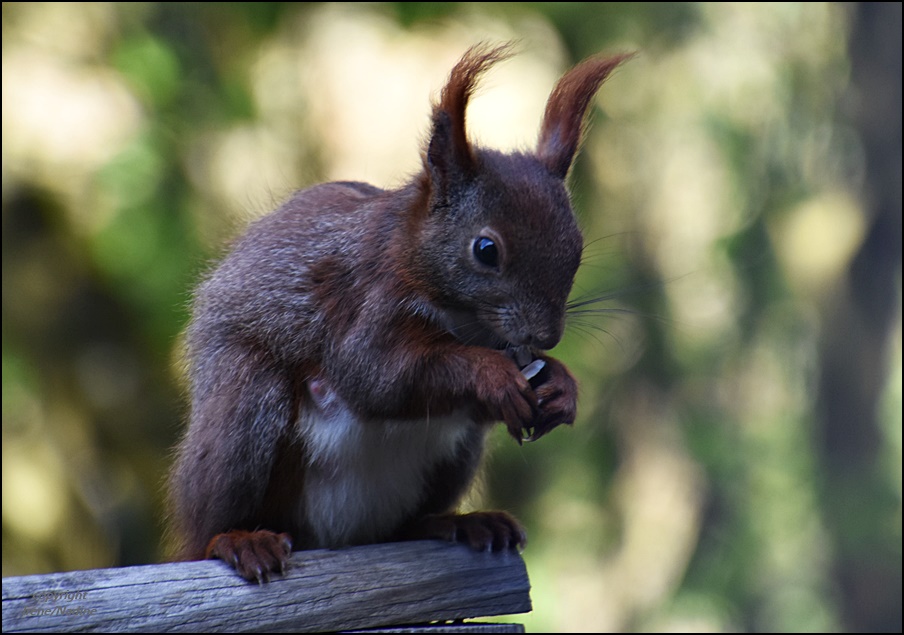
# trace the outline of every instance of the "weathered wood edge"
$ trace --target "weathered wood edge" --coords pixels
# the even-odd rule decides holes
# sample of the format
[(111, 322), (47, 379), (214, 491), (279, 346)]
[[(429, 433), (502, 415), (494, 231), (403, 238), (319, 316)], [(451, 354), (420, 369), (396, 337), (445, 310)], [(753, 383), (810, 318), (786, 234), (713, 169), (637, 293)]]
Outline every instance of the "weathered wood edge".
[(389, 627), (350, 631), (342, 631), (341, 634), (354, 635), (360, 635), (384, 633), (409, 633), (413, 634), (460, 633), (525, 633), (523, 624), (506, 623), (460, 622), (416, 626)]
[(2, 627), (4, 632), (88, 632), (101, 631), (202, 632), (206, 631), (315, 632), (374, 628), (384, 626), (530, 612), (529, 581), (523, 559), (516, 553), (477, 553), (463, 546), (433, 541), (421, 541), (294, 553), (286, 577), (276, 576), (267, 584), (259, 586), (242, 581), (226, 564), (216, 561), (174, 563), (6, 578), (2, 579)]

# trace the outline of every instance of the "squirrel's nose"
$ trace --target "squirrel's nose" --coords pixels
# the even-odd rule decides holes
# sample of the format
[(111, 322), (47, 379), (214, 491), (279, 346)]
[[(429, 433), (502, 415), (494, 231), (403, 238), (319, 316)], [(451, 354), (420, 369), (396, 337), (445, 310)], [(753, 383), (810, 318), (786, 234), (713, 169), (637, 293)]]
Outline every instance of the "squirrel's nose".
[(529, 335), (527, 344), (532, 347), (542, 350), (549, 350), (556, 346), (561, 338), (563, 329), (560, 325), (535, 330)]

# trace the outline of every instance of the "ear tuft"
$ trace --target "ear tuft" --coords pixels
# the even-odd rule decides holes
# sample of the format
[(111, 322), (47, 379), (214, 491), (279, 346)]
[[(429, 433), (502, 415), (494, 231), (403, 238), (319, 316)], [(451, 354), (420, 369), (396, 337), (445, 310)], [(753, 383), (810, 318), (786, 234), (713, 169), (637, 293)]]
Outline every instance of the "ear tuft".
[(583, 136), (585, 114), (593, 96), (602, 84), (619, 65), (633, 57), (635, 53), (628, 53), (606, 58), (598, 57), (590, 58), (580, 63), (560, 78), (548, 100), (544, 116), (537, 148), (537, 154), (540, 159), (555, 176), (564, 179), (570, 168)]
[(472, 149), (467, 140), (465, 121), (467, 104), (477, 85), (478, 80), (492, 65), (513, 55), (513, 44), (509, 43), (491, 48), (485, 42), (469, 49), (451, 71), (449, 79), (442, 91), (439, 103), (434, 105), (432, 119), (432, 131), (426, 154), (427, 166), (435, 178), (446, 181), (456, 173), (468, 174), (472, 172), (474, 167), (474, 157)]

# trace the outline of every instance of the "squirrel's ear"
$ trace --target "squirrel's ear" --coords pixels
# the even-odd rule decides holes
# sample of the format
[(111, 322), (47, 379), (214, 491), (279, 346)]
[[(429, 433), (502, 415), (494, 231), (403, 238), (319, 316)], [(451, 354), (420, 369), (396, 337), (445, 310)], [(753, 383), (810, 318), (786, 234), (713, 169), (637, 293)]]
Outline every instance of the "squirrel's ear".
[(475, 170), (475, 157), (466, 136), (465, 117), (467, 104), (481, 75), (494, 64), (511, 56), (511, 43), (493, 48), (480, 44), (469, 49), (453, 69), (447, 82), (441, 93), (441, 100), (433, 107), (431, 136), (426, 150), (425, 165), (433, 183), (442, 190), (460, 177), (468, 177)]
[(540, 159), (555, 176), (565, 179), (582, 139), (585, 114), (592, 97), (616, 67), (634, 55), (630, 53), (606, 58), (595, 57), (585, 60), (564, 74), (557, 83), (548, 100), (544, 116), (537, 148), (537, 154)]

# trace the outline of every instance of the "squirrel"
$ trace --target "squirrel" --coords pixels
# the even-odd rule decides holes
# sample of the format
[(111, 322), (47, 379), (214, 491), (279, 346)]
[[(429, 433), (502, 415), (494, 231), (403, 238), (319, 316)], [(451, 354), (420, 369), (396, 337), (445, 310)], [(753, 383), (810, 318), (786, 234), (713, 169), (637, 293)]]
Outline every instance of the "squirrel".
[(198, 285), (186, 337), (191, 403), (190, 425), (178, 448), (169, 488), (171, 531), (180, 542), (180, 559), (222, 558), (246, 579), (262, 582), (285, 569), (291, 551), (424, 538), (447, 539), (489, 552), (523, 548), (527, 535), (517, 520), (502, 510), (459, 514), (455, 510), (478, 470), (488, 429), (500, 420), (517, 441), (538, 439), (560, 424), (574, 423), (578, 386), (565, 365), (545, 354), (563, 335), (566, 303), (581, 258), (583, 242), (564, 183), (582, 138), (586, 109), (598, 88), (629, 55), (589, 58), (563, 75), (548, 99), (536, 151), (506, 153), (478, 147), (467, 141), (465, 109), (482, 73), (511, 55), (511, 44), (471, 47), (454, 67), (433, 110), (422, 170), (400, 189), (384, 190), (362, 182), (329, 182), (296, 193), (281, 207), (251, 224), (219, 265)]

